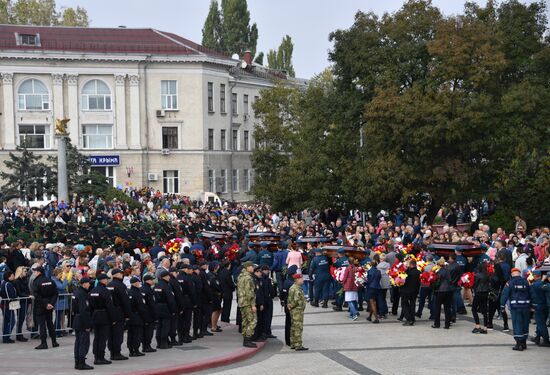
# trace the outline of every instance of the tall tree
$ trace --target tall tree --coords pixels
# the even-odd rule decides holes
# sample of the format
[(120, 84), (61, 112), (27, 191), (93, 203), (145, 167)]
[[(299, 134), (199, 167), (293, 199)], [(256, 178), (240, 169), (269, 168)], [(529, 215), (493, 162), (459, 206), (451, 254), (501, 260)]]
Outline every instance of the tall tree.
[(8, 16), (7, 19), (10, 24), (53, 26), (60, 25), (71, 26), (81, 26), (85, 27), (89, 26), (89, 22), (86, 10), (80, 7), (75, 8), (64, 8), (57, 12), (55, 0), (18, 0), (14, 2), (8, 1), (3, 1), (0, 5), (0, 18), (6, 12)]
[(230, 54), (237, 53), (241, 57), (246, 50), (250, 50), (255, 57), (258, 37), (258, 29), (256, 23), (250, 24), (250, 14), (246, 0), (222, 0), (223, 30), (221, 37), (221, 44), (225, 52)]
[(48, 188), (47, 180), (51, 177), (51, 171), (45, 164), (41, 162), (41, 157), (28, 150), (24, 142), (16, 148), (16, 152), (9, 152), (9, 159), (4, 161), (7, 171), (0, 172), (0, 177), (5, 182), (2, 187), (3, 199), (9, 200), (17, 198), (24, 202), (28, 206), (30, 201), (44, 196), (52, 193)]
[(270, 50), (267, 56), (268, 64), (269, 68), (274, 69), (283, 70), (287, 72), (289, 76), (294, 77), (295, 73), (292, 62), (292, 58), (294, 46), (291, 37), (287, 34), (283, 39), (280, 45), (277, 50)]
[(210, 6), (209, 12), (204, 24), (202, 31), (203, 36), (202, 39), (202, 45), (209, 48), (216, 50), (222, 50), (221, 40), (222, 34), (222, 19), (221, 14), (219, 9), (219, 5), (217, 0), (212, 0)]

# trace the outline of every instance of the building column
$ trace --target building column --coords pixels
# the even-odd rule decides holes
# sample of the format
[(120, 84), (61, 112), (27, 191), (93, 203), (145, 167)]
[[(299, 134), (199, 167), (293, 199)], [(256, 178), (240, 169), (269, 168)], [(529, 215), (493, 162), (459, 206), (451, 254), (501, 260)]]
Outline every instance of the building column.
[[(53, 88), (52, 92), (53, 114), (53, 125), (56, 119), (64, 119), (65, 115), (64, 113), (63, 92), (63, 74), (52, 74), (52, 78)], [(54, 127), (51, 131), (51, 141), (55, 140), (54, 139), (55, 129)], [(51, 142), (52, 146), (55, 143)]]
[(140, 79), (139, 75), (129, 75), (130, 91), (130, 149), (141, 149), (141, 135), (140, 112), (140, 108), (139, 87)]
[(115, 75), (115, 105), (116, 147), (118, 149), (127, 149), (126, 112), (126, 89), (125, 91), (126, 75)]
[(4, 120), (3, 143), (4, 141), (3, 148), (6, 150), (12, 150), (16, 148), (15, 135), (15, 117), (14, 108), (16, 104), (14, 100), (13, 83), (13, 73), (2, 73), (3, 93), (3, 116)]
[(74, 74), (68, 74), (66, 77), (68, 88), (67, 92), (68, 96), (68, 118), (71, 120), (68, 124), (68, 130), (70, 134), (70, 139), (72, 144), (80, 149), (80, 141), (79, 134), (80, 136), (79, 118), (78, 99), (79, 95), (78, 90), (78, 75)]

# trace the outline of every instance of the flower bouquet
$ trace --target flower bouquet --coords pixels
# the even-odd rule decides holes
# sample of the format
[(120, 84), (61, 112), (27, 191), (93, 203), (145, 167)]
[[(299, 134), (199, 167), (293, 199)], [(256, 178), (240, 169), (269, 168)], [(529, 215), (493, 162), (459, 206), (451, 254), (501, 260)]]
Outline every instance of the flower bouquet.
[(384, 245), (376, 245), (378, 246), (374, 247), (373, 252), (378, 254), (385, 253), (386, 253), (386, 246)]
[(338, 282), (342, 283), (344, 275), (345, 267), (333, 268), (335, 267), (331, 268), (331, 274), (334, 279)]
[(406, 264), (402, 262), (400, 262), (391, 267), (387, 272), (390, 277), (390, 280), (393, 286), (403, 286), (407, 277), (408, 276), (406, 272), (407, 268)]
[(469, 289), (473, 288), (475, 280), (475, 274), (472, 272), (465, 272), (460, 278), (458, 282), (458, 285)]
[(494, 265), (492, 263), (488, 262), (487, 263), (487, 271), (489, 275), (490, 276), (494, 275), (495, 269), (494, 270)]
[(165, 245), (165, 249), (167, 253), (171, 254), (175, 254), (180, 252), (183, 241), (181, 238), (175, 238), (173, 239), (168, 241)]
[(526, 272), (526, 279), (528, 282), (530, 286), (534, 281), (534, 276), (532, 271), (530, 270)]
[(354, 281), (356, 286), (361, 286), (365, 283), (367, 274), (366, 270), (362, 267), (358, 267), (355, 273), (355, 276)]
[(438, 279), (438, 276), (436, 271), (430, 270), (431, 271), (421, 273), (420, 278), (421, 285), (425, 287), (429, 287), (433, 285)]
[(202, 250), (198, 249), (194, 249), (192, 252), (192, 253), (195, 257), (197, 262), (203, 261), (204, 257)]
[(236, 244), (234, 244), (230, 246), (225, 253), (225, 257), (231, 261), (233, 261), (237, 259), (240, 249), (238, 245)]

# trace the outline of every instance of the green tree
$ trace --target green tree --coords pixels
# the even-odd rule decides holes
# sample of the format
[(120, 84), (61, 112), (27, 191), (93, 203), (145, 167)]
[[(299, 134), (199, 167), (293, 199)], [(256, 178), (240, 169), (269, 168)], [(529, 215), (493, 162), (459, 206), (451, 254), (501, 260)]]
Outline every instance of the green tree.
[(3, 199), (7, 200), (12, 199), (19, 199), (24, 202), (28, 206), (30, 201), (43, 196), (52, 193), (48, 188), (47, 180), (51, 175), (51, 171), (45, 164), (40, 161), (41, 157), (28, 150), (24, 143), (16, 147), (16, 152), (10, 152), (8, 160), (4, 161), (7, 171), (0, 172), (0, 178), (5, 182), (2, 187)]
[(218, 1), (212, 0), (210, 6), (209, 12), (202, 30), (202, 45), (209, 48), (216, 50), (222, 50), (221, 40), (222, 34), (222, 19), (220, 11)]
[(258, 29), (256, 23), (250, 24), (250, 14), (246, 0), (222, 0), (221, 7), (222, 8), (223, 22), (221, 40), (221, 44), (225, 52), (230, 54), (237, 53), (241, 57), (246, 50), (250, 50), (255, 57), (258, 37)]
[(89, 22), (86, 10), (80, 7), (75, 8), (64, 8), (57, 12), (55, 0), (18, 0), (14, 2), (5, 1), (0, 4), (0, 17), (2, 17), (3, 12), (7, 13), (9, 22), (10, 24), (53, 26), (59, 25), (72, 26), (82, 26), (87, 27)]
[(294, 77), (295, 73), (292, 62), (292, 57), (294, 46), (291, 37), (287, 34), (283, 39), (280, 45), (277, 50), (270, 50), (267, 55), (268, 67), (272, 69), (276, 69), (286, 71), (290, 77)]
[(254, 60), (255, 63), (259, 65), (263, 66), (264, 62), (264, 53), (260, 51)]

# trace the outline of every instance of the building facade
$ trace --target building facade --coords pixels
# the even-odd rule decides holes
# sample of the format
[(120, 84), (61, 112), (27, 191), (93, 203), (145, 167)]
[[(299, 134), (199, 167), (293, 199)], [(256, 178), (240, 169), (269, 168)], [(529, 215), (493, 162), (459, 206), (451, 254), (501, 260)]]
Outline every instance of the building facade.
[(5, 168), (3, 161), (23, 141), (36, 153), (45, 156), (56, 152), (54, 119), (69, 118), (68, 128), (71, 142), (90, 158), (94, 169), (107, 177), (112, 185), (119, 188), (148, 186), (166, 193), (177, 193), (202, 201), (205, 192), (214, 192), (228, 200), (243, 201), (252, 199), (249, 193), (254, 180), (250, 157), (255, 146), (254, 128), (258, 121), (253, 110), (253, 104), (259, 97), (262, 90), (273, 85), (274, 79), (285, 79), (291, 84), (299, 85), (304, 83), (288, 79), (283, 72), (275, 72), (251, 63), (250, 55), (235, 60), (173, 34), (152, 29), (40, 27), (4, 25), (0, 27), (0, 72), (1, 76), (0, 103), (0, 168)]

